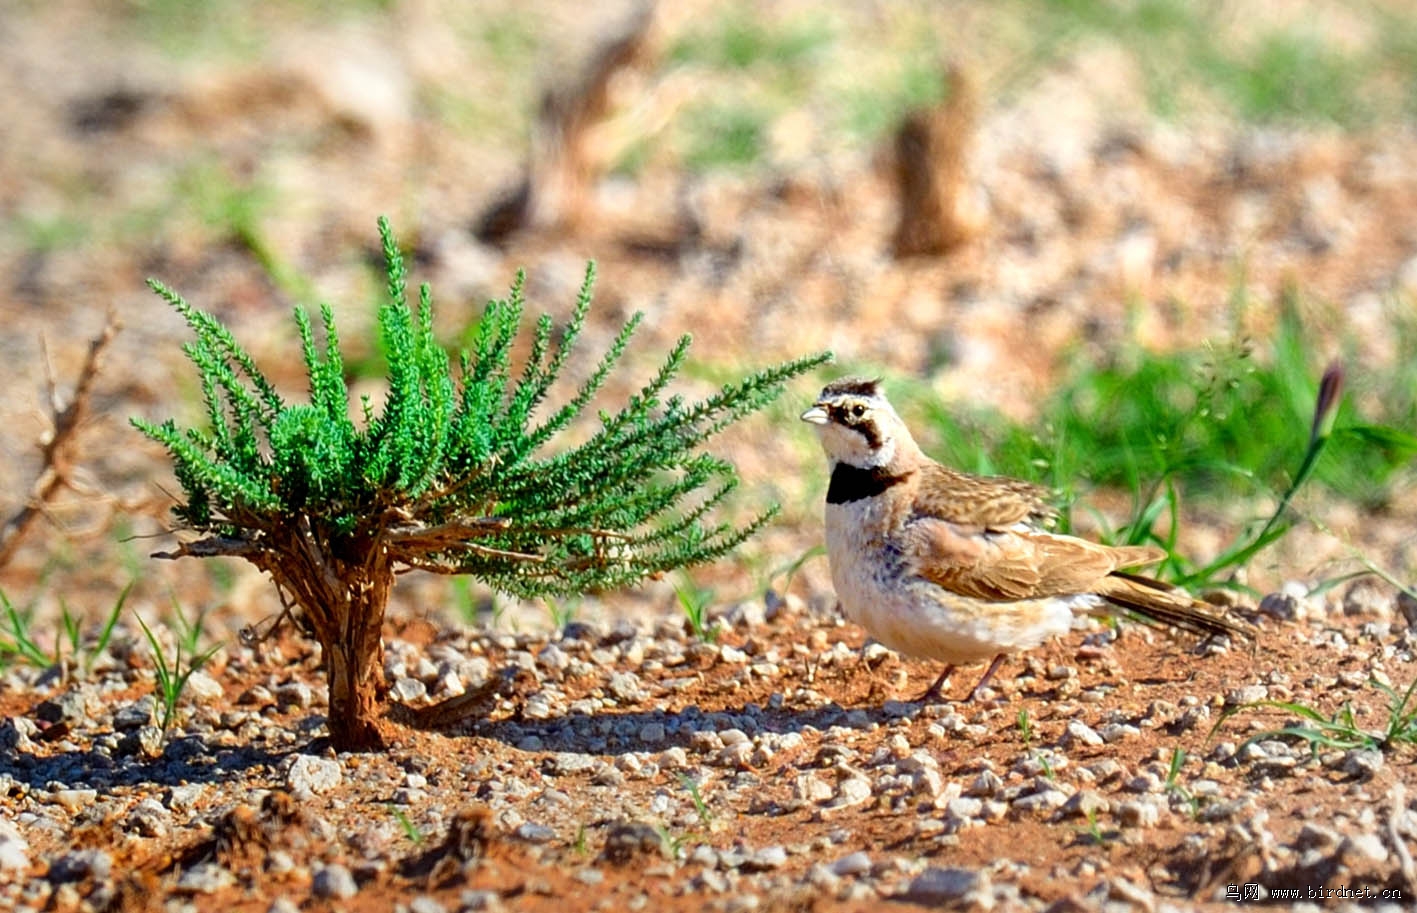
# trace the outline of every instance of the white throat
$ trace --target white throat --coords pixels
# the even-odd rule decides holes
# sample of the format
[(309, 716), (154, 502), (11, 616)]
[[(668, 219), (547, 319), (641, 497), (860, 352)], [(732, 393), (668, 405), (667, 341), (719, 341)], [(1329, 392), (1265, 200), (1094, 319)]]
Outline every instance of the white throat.
[(867, 450), (866, 459), (861, 468), (879, 468), (891, 463), (895, 456), (897, 448), (896, 442), (893, 438), (886, 441), (876, 450)]

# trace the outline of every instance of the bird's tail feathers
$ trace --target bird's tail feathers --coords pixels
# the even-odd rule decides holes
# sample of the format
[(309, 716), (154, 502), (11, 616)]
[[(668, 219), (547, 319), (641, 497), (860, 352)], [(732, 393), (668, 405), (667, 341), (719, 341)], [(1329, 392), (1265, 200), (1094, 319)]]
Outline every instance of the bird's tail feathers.
[(1201, 636), (1226, 635), (1254, 638), (1254, 630), (1249, 624), (1229, 617), (1220, 609), (1198, 600), (1182, 589), (1148, 577), (1117, 571), (1104, 578), (1096, 592), (1114, 606), (1124, 609), (1143, 623), (1180, 630)]

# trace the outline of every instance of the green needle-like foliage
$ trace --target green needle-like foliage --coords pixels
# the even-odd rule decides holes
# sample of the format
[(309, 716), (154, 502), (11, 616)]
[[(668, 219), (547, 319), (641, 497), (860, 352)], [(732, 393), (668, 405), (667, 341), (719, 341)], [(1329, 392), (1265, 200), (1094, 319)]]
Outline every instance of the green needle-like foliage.
[[(388, 364), (388, 391), (381, 411), (364, 401), (361, 421), (353, 421), (333, 311), (321, 306), (322, 344), (305, 310), (294, 311), (309, 382), (309, 403), (287, 404), (227, 329), (157, 281), (150, 286), (184, 317), (196, 337), (184, 350), (198, 369), (210, 426), (204, 430), (134, 420), (135, 426), (168, 449), (186, 499), (174, 511), (184, 526), (206, 536), (163, 557), (238, 555), (271, 572), (286, 599), (305, 612), (326, 650), (348, 649), (374, 625), (374, 647), (393, 573), (407, 569), (474, 575), (498, 589), (522, 596), (561, 595), (625, 585), (657, 573), (721, 558), (771, 519), (773, 507), (741, 526), (712, 521), (713, 510), (738, 482), (732, 465), (700, 449), (705, 440), (779, 396), (786, 381), (827, 360), (824, 353), (765, 368), (695, 403), (665, 392), (685, 361), (690, 338), (682, 337), (650, 381), (580, 445), (559, 449), (549, 445), (589, 406), (623, 355), (641, 317), (630, 318), (571, 400), (551, 411), (541, 409), (581, 333), (590, 307), (594, 268), (589, 266), (574, 311), (559, 335), (546, 315), (535, 324), (528, 359), (515, 371), (512, 358), (525, 307), (520, 273), (507, 298), (488, 303), (469, 350), (452, 359), (434, 337), (431, 292), (424, 284), (414, 305), (407, 300), (405, 265), (387, 221), (380, 220), (389, 292), (378, 313), (379, 333)], [(331, 731), (342, 740), (332, 676)], [(348, 658), (367, 663), (361, 646)], [(371, 739), (367, 727), (353, 741)]]

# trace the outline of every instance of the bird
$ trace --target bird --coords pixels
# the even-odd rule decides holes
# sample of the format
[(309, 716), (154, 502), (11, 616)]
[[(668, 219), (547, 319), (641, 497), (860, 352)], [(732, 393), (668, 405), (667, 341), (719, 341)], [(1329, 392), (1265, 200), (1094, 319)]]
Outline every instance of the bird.
[(945, 662), (946, 668), (919, 700), (936, 701), (955, 666), (991, 661), (967, 699), (977, 699), (1007, 654), (1028, 650), (1070, 629), (1075, 614), (1127, 616), (1150, 625), (1205, 636), (1223, 635), (1253, 637), (1253, 629), (1177, 587), (1129, 570), (1158, 562), (1166, 553), (1153, 545), (1109, 546), (1049, 529), (1055, 515), (1048, 490), (1020, 479), (964, 473), (935, 461), (924, 453), (885, 396), (879, 379), (848, 377), (828, 383), (801, 419), (814, 427), (830, 466), (823, 525), (831, 579), (844, 613), (879, 642), (901, 654)]

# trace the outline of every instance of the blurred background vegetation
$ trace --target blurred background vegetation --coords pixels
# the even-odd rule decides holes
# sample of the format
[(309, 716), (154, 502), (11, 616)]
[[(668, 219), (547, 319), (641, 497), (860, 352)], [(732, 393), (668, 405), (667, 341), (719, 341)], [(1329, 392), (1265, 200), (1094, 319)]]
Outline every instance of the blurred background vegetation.
[[(681, 330), (695, 332), (691, 381), (705, 390), (740, 368), (830, 347), (841, 359), (816, 380), (849, 371), (880, 374), (931, 452), (967, 469), (1024, 475), (1057, 487), (1074, 525), (1101, 536), (1133, 535), (1141, 526), (1202, 565), (1271, 513), (1303, 457), (1320, 372), (1334, 358), (1348, 368), (1338, 427), (1297, 507), (1305, 521), (1247, 570), (1259, 589), (1296, 577), (1316, 584), (1354, 569), (1352, 549), (1410, 580), (1417, 417), (1417, 233), (1409, 226), (1417, 194), (1417, 10), (1404, 1), (991, 0), (842, 2), (699, 0), (666, 4), (408, 0), (234, 2), (15, 0), (0, 24), (0, 109), (7, 125), (0, 182), (0, 308), (12, 381), (1, 400), (0, 485), (6, 510), (22, 505), (38, 472), (47, 358), (64, 387), (108, 307), (126, 324), (99, 384), (79, 485), (50, 507), (50, 522), (0, 573), (0, 585), (27, 612), (85, 607), (102, 617), (131, 578), (139, 602), (176, 586), (191, 603), (261, 613), (269, 596), (232, 571), (150, 566), (142, 554), (170, 521), (159, 460), (127, 431), (128, 415), (199, 417), (200, 391), (181, 363), (182, 329), (141, 286), (153, 274), (229, 323), (277, 380), (299, 393), (299, 354), (284, 333), (291, 304), (329, 300), (339, 308), (355, 391), (377, 395), (383, 360), (369, 331), (380, 288), (373, 219), (387, 213), (411, 244), (412, 278), (432, 282), (446, 341), (467, 340), (484, 302), (527, 266), (531, 307), (566, 314), (585, 259), (600, 261), (602, 334), (639, 308), (650, 313), (625, 379), (639, 380)], [(832, 599), (815, 546), (824, 473), (812, 439), (794, 418), (815, 391), (807, 383), (728, 443), (745, 477), (744, 513), (768, 498), (785, 504), (784, 520), (733, 564), (678, 587), (723, 602), (789, 582), (814, 605)], [(948, 249), (908, 258), (893, 250), (908, 122), (944, 143), (959, 231)], [(453, 618), (502, 619), (506, 607), (462, 582), (430, 581), (404, 594)], [(674, 610), (676, 585), (666, 581), (618, 604)]]

